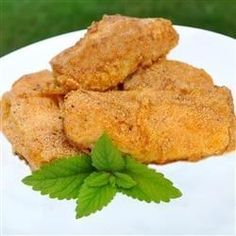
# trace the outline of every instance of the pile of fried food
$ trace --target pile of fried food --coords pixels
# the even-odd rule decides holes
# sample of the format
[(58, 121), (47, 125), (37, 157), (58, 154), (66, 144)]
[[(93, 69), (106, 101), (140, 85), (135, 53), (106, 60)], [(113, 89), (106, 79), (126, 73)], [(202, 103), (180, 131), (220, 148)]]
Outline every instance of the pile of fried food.
[(73, 46), (65, 50), (51, 60), (52, 72), (46, 70), (23, 76), (13, 84), (11, 91), (5, 93), (2, 98), (1, 105), (2, 131), (11, 143), (16, 154), (25, 159), (33, 170), (37, 169), (44, 163), (59, 158), (83, 152), (89, 152), (98, 138), (105, 132), (109, 135), (120, 150), (133, 156), (144, 163), (165, 163), (180, 160), (195, 161), (211, 155), (217, 155), (229, 151), (235, 150), (235, 118), (231, 93), (228, 88), (215, 86), (210, 75), (203, 70), (179, 61), (169, 60), (165, 58), (169, 51), (177, 45), (179, 36), (169, 20), (159, 18), (153, 19), (141, 19), (116, 15), (112, 16), (104, 16), (102, 20), (91, 25), (88, 29), (86, 35)]

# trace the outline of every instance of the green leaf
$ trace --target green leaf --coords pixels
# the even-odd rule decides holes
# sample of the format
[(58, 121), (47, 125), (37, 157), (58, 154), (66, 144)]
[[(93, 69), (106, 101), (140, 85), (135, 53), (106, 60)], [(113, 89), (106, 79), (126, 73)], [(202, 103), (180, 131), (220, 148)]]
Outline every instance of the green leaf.
[(120, 151), (113, 145), (111, 139), (105, 134), (103, 134), (98, 140), (95, 145), (95, 146), (92, 151), (92, 163), (95, 168), (102, 171), (119, 171), (123, 170), (125, 166), (125, 162), (122, 156)]
[(111, 175), (109, 179), (109, 183), (114, 187), (116, 187), (116, 179), (114, 175)]
[(126, 162), (126, 170), (123, 172), (127, 174), (136, 182), (136, 185), (129, 189), (119, 188), (119, 191), (125, 194), (134, 198), (148, 202), (155, 201), (153, 202), (159, 203), (160, 201), (169, 202), (173, 198), (178, 198), (183, 194), (178, 189), (174, 187), (172, 182), (165, 178), (163, 174), (159, 173), (145, 165), (138, 162), (128, 156), (127, 155)]
[(125, 188), (129, 188), (127, 189), (131, 188), (136, 185), (136, 182), (128, 175), (123, 173), (117, 172), (114, 173), (114, 174), (116, 178), (116, 183), (118, 187)]
[(24, 184), (32, 186), (33, 190), (40, 191), (44, 195), (48, 194), (50, 198), (67, 199), (74, 199), (78, 197), (79, 191), (81, 186), (86, 178), (95, 170), (92, 165), (91, 158), (86, 155), (77, 155), (70, 157), (56, 160), (44, 165), (38, 170), (32, 173), (32, 175), (25, 177), (22, 181)]
[(34, 172), (29, 176), (25, 177), (22, 181), (26, 184), (32, 186), (34, 190), (39, 191), (43, 194), (48, 194), (51, 198), (66, 199), (73, 199), (77, 198), (76, 217), (78, 218), (89, 215), (105, 207), (113, 198), (118, 191), (137, 199), (149, 202), (158, 202), (162, 201), (167, 202), (182, 195), (180, 191), (173, 186), (172, 182), (167, 179), (161, 174), (145, 165), (138, 162), (131, 158), (128, 154), (124, 154), (124, 158), (121, 153), (112, 143), (111, 139), (104, 133), (96, 143), (91, 155), (93, 157), (86, 155), (77, 155), (56, 160), (42, 166), (41, 169)]
[(87, 216), (101, 209), (106, 206), (111, 202), (114, 197), (116, 193), (116, 188), (113, 186), (109, 184), (103, 186), (97, 187), (91, 187), (86, 184), (88, 183), (84, 183), (81, 188), (77, 201), (76, 214), (76, 218), (80, 218), (86, 216)]
[(85, 180), (85, 182), (86, 182), (88, 186), (93, 187), (98, 187), (103, 186), (109, 183), (110, 174), (106, 172), (102, 172), (104, 171), (100, 172), (94, 172), (88, 176)]

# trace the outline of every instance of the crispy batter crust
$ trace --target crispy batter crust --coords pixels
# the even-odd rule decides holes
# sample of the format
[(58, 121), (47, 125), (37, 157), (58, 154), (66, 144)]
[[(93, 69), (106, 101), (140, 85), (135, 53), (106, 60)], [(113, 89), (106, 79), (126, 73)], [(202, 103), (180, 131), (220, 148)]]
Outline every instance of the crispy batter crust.
[(204, 88), (208, 89), (214, 86), (213, 81), (210, 75), (206, 73), (203, 69), (200, 69), (179, 61), (169, 60), (160, 60), (151, 66), (147, 68), (141, 68), (127, 79), (124, 83), (124, 90), (131, 90), (147, 88), (153, 88), (161, 90), (165, 89), (170, 90), (181, 89)]
[(113, 16), (104, 16), (102, 20), (92, 24), (84, 38), (77, 43), (72, 47), (65, 50), (51, 60), (51, 64), (55, 75), (57, 78), (57, 83), (67, 91), (80, 88), (94, 90), (104, 91), (115, 86), (126, 78), (130, 74), (137, 70), (138, 67), (148, 66), (161, 57), (165, 56), (178, 42), (178, 35), (172, 26), (171, 21), (159, 18), (153, 19), (140, 19), (115, 15)]
[(59, 97), (43, 97), (41, 93), (44, 86), (53, 79), (52, 74), (48, 71), (44, 71), (24, 76), (14, 83), (11, 91), (4, 94), (1, 103), (1, 108), (2, 128), (3, 132), (11, 143), (14, 151), (20, 156), (26, 159), (32, 169), (38, 169), (42, 163), (48, 162), (53, 159), (72, 154), (78, 153), (78, 150), (67, 141), (63, 131), (62, 122), (62, 115), (59, 107), (60, 99)]
[[(141, 19), (115, 15), (113, 16), (104, 16), (101, 21), (93, 23), (89, 28), (84, 38), (71, 47), (65, 50), (51, 60), (53, 73), (46, 70), (24, 76), (15, 82), (10, 92), (4, 94), (1, 103), (0, 115), (2, 123), (1, 129), (11, 143), (15, 152), (26, 160), (33, 170), (39, 168), (43, 163), (82, 151), (89, 151), (103, 132), (107, 132), (117, 146), (124, 152), (129, 153), (142, 162), (147, 163), (166, 163), (181, 160), (195, 161), (211, 155), (215, 155), (236, 149), (236, 119), (234, 114), (232, 97), (229, 88), (214, 86), (212, 79), (205, 71), (179, 61), (166, 60), (165, 56), (178, 42), (178, 35), (169, 20), (159, 18), (151, 19)], [(109, 91), (121, 87), (124, 91)]]
[(216, 87), (205, 91), (207, 90), (196, 89), (183, 92), (181, 91), (159, 91), (147, 89), (136, 91), (114, 91), (105, 93), (88, 91), (75, 91), (68, 94), (65, 101), (64, 125), (64, 129), (67, 136), (73, 143), (79, 147), (92, 147), (95, 142), (103, 132), (107, 132), (111, 137), (116, 145), (123, 151), (132, 154), (139, 160), (146, 163), (165, 163), (180, 160), (184, 160), (195, 161), (207, 156), (223, 153), (233, 140), (232, 133), (234, 116), (231, 104), (232, 98), (229, 89)]

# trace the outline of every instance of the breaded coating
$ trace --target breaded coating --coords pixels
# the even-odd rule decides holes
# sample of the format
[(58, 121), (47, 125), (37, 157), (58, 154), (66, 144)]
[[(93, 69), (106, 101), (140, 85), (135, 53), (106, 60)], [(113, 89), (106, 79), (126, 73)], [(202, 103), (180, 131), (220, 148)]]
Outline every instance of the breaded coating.
[(145, 89), (137, 91), (112, 91), (104, 93), (100, 92), (84, 91), (72, 91), (66, 97), (64, 104), (64, 129), (67, 136), (72, 142), (80, 148), (91, 148), (102, 133), (105, 132), (111, 137), (120, 150), (126, 153), (129, 153), (139, 160), (145, 163), (165, 163), (180, 160), (196, 161), (204, 157), (223, 153), (230, 144), (235, 150), (235, 143), (233, 127), (234, 117), (231, 94), (227, 88), (214, 87), (208, 91), (200, 89), (186, 90), (185, 91), (159, 90)]
[(204, 88), (208, 89), (214, 86), (211, 76), (202, 69), (199, 69), (185, 63), (179, 61), (169, 60), (160, 60), (155, 63), (149, 67), (140, 69), (132, 75), (125, 81), (123, 86), (125, 90), (131, 90), (147, 88), (154, 88), (160, 90), (166, 89), (169, 90), (181, 89)]
[(48, 162), (54, 159), (80, 152), (68, 142), (63, 131), (61, 111), (59, 107), (60, 99), (57, 97), (45, 97), (41, 96), (41, 90), (47, 82), (51, 82), (53, 78), (51, 73), (47, 71), (40, 72), (24, 76), (14, 84), (11, 91), (4, 94), (1, 103), (2, 130), (5, 135), (12, 145), (14, 152), (26, 160), (32, 169), (38, 169), (42, 163)]
[(47, 85), (52, 83), (54, 80), (52, 73), (48, 70), (42, 70), (42, 71), (29, 74), (22, 76), (20, 79), (16, 80), (12, 86), (11, 90), (11, 94), (12, 96), (21, 97), (40, 96), (44, 96), (44, 90)]
[(104, 91), (114, 87), (125, 79), (129, 75), (136, 71), (139, 67), (150, 66), (153, 62), (166, 55), (171, 49), (177, 45), (178, 39), (178, 35), (169, 20), (158, 18), (153, 19), (149, 18), (145, 19), (141, 19), (116, 15), (111, 16), (104, 16), (101, 21), (92, 24), (88, 30), (84, 38), (71, 47), (65, 50), (51, 60), (51, 65), (53, 69), (55, 76), (57, 76), (57, 82), (64, 90), (64, 92), (81, 88), (91, 90)]

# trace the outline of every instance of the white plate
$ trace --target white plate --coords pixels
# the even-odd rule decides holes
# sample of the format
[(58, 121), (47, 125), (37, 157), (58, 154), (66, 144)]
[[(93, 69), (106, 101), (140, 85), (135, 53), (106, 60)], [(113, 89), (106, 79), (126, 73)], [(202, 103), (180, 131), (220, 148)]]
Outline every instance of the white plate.
[[(175, 183), (182, 191), (183, 195), (180, 199), (174, 200), (170, 203), (148, 204), (134, 200), (122, 195), (117, 195), (111, 204), (102, 211), (88, 217), (77, 220), (75, 218), (75, 201), (66, 201), (52, 200), (33, 191), (28, 187), (21, 183), (21, 179), (30, 173), (29, 168), (16, 157), (12, 155), (11, 146), (1, 134), (2, 152), (2, 180), (1, 189), (3, 198), (2, 209), (3, 234), (132, 234), (208, 234), (234, 234), (234, 219), (235, 201), (234, 197), (235, 159), (235, 152), (223, 156), (213, 157), (197, 163), (190, 163), (182, 162), (154, 167), (161, 171)], [(175, 26), (180, 35), (179, 45), (170, 53), (169, 58), (181, 60), (205, 69), (212, 75), (216, 84), (228, 86), (233, 92), (235, 101), (236, 92), (232, 85), (236, 78), (235, 74), (236, 63), (235, 40), (226, 36), (203, 30), (179, 26)], [(50, 68), (48, 62), (51, 58), (63, 49), (73, 44), (83, 35), (85, 31), (77, 31), (39, 42), (16, 51), (0, 59), (1, 83), (0, 94), (9, 89), (14, 81), (24, 74), (47, 68)]]

